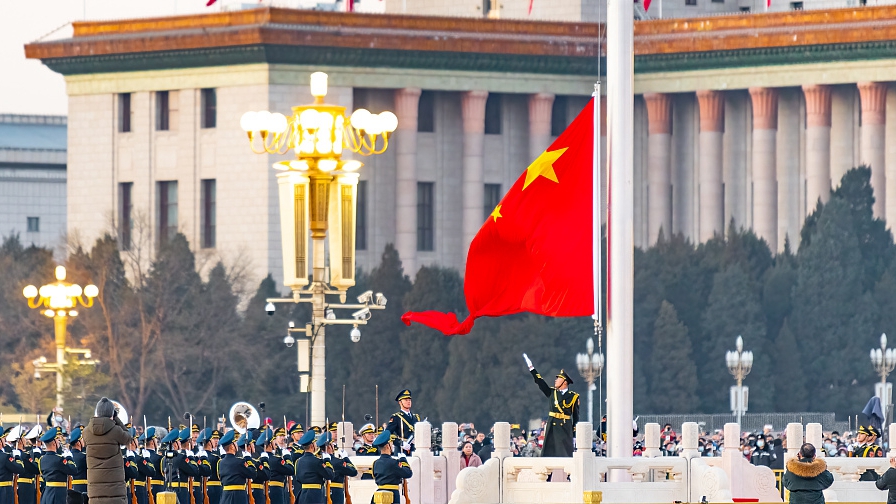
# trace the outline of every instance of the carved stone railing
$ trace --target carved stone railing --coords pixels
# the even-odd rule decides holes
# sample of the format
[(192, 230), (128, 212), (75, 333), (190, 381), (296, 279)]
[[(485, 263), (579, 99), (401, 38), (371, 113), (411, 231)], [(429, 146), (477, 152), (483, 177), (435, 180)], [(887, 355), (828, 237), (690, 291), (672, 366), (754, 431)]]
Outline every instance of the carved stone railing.
[[(611, 503), (688, 501), (688, 460), (680, 457), (640, 457), (612, 458), (596, 457), (595, 462), (594, 476), (597, 481), (594, 489), (602, 492), (602, 502)], [(629, 477), (620, 478), (628, 481), (607, 483), (607, 476), (611, 470), (618, 470)]]

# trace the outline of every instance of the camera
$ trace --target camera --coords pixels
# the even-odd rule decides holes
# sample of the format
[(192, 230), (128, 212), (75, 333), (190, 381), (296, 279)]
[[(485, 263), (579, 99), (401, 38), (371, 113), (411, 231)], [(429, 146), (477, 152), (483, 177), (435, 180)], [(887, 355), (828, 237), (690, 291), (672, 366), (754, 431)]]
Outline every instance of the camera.
[(433, 428), (431, 432), (431, 449), (433, 453), (437, 456), (441, 453), (442, 449), (442, 434), (441, 429), (437, 428)]
[(357, 320), (366, 320), (370, 318), (370, 312), (369, 308), (364, 307), (366, 308), (364, 308), (353, 313), (352, 312), (352, 317)]
[(275, 306), (272, 302), (268, 302), (265, 306), (265, 312), (266, 312), (268, 316), (273, 316), (275, 312)]
[(176, 454), (176, 452), (170, 449), (165, 451), (165, 457), (169, 459), (171, 459), (175, 458)]
[(359, 329), (358, 329), (356, 325), (351, 331), (350, 334), (351, 341), (355, 343), (359, 342), (361, 337), (361, 333)]
[(381, 293), (376, 293), (375, 298), (375, 304), (378, 306), (385, 307), (387, 303), (387, 300), (385, 296)]
[(363, 304), (369, 303), (372, 300), (373, 292), (374, 291), (368, 290), (357, 297), (357, 299), (358, 303)]
[(294, 345), (295, 341), (295, 339), (291, 334), (287, 334), (283, 339), (283, 343), (289, 348), (290, 348)]

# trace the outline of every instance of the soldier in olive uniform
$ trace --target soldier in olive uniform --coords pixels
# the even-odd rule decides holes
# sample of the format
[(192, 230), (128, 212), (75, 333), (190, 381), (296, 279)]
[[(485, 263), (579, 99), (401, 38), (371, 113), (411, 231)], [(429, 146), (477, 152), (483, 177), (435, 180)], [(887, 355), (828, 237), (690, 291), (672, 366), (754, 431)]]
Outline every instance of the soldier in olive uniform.
[(348, 478), (356, 476), (359, 473), (345, 451), (336, 449), (334, 445), (335, 441), (335, 436), (324, 434), (318, 442), (318, 446), (322, 447), (322, 450), (331, 455), (331, 462), (333, 466), (334, 474), (334, 478), (330, 486), (330, 504), (344, 504), (346, 499), (345, 497), (347, 490)]
[(254, 463), (250, 460), (237, 457), (237, 448), (234, 441), (235, 431), (230, 431), (221, 436), (219, 444), (225, 453), (218, 463), (217, 470), (222, 486), (222, 495), (220, 504), (248, 504), (247, 481), (256, 476), (256, 469)]
[[(392, 503), (400, 503), (401, 496), (399, 491), (402, 487), (403, 479), (411, 478), (413, 474), (404, 453), (399, 453), (397, 460), (392, 457), (393, 449), (391, 441), (392, 433), (386, 430), (375, 439), (374, 444), (380, 451), (380, 458), (373, 463), (373, 470), (374, 478), (377, 485), (377, 492), (387, 491), (392, 493)], [(370, 504), (374, 504), (375, 496), (372, 496)]]
[(405, 389), (400, 392), (395, 399), (400, 405), (400, 410), (392, 415), (386, 427), (393, 434), (398, 437), (395, 442), (395, 452), (401, 451), (408, 455), (413, 452), (414, 446), (412, 441), (414, 433), (414, 427), (417, 422), (421, 421), (419, 414), (411, 413), (412, 399), (412, 395), (410, 389)]
[[(21, 426), (15, 426), (6, 432), (6, 439), (12, 449), (7, 452), (12, 454), (15, 458), (15, 462), (22, 467), (23, 471), (18, 474), (17, 485), (17, 494), (19, 504), (36, 504), (36, 489), (35, 485), (40, 472), (37, 462), (40, 451), (39, 449), (35, 452), (25, 445), (24, 437), (25, 431)], [(1, 457), (6, 453), (0, 453)], [(0, 468), (0, 474), (2, 474), (2, 468)]]
[[(16, 456), (10, 453), (0, 453), (0, 503), (10, 503), (15, 501), (15, 490), (13, 486), (13, 480), (15, 476), (24, 472), (24, 468), (16, 462)], [(0, 426), (0, 437), (6, 433)]]
[[(860, 426), (857, 435), (857, 446), (853, 449), (852, 457), (883, 457), (884, 453), (881, 447), (875, 443), (880, 433), (876, 427), (870, 426)], [(874, 470), (868, 469), (860, 476), (860, 481), (876, 481), (879, 476)]]
[(39, 440), (45, 444), (45, 450), (39, 460), (38, 464), (45, 487), (41, 496), (40, 504), (66, 504), (66, 497), (68, 481), (68, 477), (77, 474), (78, 469), (71, 457), (71, 452), (65, 450), (62, 455), (56, 454), (60, 446), (56, 436), (60, 430), (58, 427), (50, 428)]
[(531, 361), (525, 353), (523, 355), (530, 372), (542, 393), (550, 399), (549, 417), (546, 424), (542, 454), (543, 457), (571, 457), (574, 449), (573, 441), (574, 427), (579, 420), (579, 395), (568, 388), (574, 382), (563, 369), (556, 375), (553, 388), (549, 386), (535, 369)]
[[(197, 441), (198, 455), (202, 466), (207, 467), (208, 475), (205, 480), (205, 494), (208, 498), (209, 504), (219, 504), (222, 492), (220, 479), (217, 470), (220, 457), (217, 452), (213, 447), (214, 443), (213, 437), (217, 431), (214, 431), (210, 428), (205, 428), (198, 436)], [(220, 438), (220, 433), (217, 437)]]

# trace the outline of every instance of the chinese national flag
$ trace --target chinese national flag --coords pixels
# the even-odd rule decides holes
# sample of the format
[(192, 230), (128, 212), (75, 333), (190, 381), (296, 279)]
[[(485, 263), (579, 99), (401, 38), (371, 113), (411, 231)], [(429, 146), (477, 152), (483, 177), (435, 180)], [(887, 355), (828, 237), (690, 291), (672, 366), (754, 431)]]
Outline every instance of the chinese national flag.
[(527, 312), (550, 316), (587, 316), (593, 313), (592, 255), (593, 99), (558, 139), (526, 169), (493, 211), (471, 243), (467, 258), (464, 289), (469, 316), (460, 323), (455, 314), (432, 311), (408, 312), (401, 317), (405, 323), (418, 322), (449, 335), (469, 334), (477, 317), (498, 316)]

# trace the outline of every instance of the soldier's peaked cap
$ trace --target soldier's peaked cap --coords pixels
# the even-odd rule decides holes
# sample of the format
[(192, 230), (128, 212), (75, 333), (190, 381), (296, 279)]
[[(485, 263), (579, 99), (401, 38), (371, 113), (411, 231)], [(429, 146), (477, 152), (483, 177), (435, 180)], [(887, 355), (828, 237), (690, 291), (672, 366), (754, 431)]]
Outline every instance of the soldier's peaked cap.
[(373, 447), (379, 447), (385, 445), (391, 441), (391, 432), (385, 429), (381, 434), (380, 433), (373, 442)]
[(868, 433), (868, 434), (872, 436), (878, 437), (880, 436), (880, 432), (876, 427), (868, 425), (870, 426), (867, 427)]
[(373, 433), (377, 432), (375, 426), (371, 423), (369, 423), (362, 426), (359, 432), (361, 435), (369, 433)]
[(301, 424), (300, 423), (296, 423), (291, 427), (289, 429), (289, 434), (291, 434), (299, 432), (304, 432), (304, 430)]
[(401, 401), (403, 399), (412, 399), (412, 394), (410, 390), (408, 389), (404, 389), (397, 395), (395, 400), (397, 401)]
[(858, 427), (857, 434), (863, 434), (868, 435), (869, 433), (868, 429), (865, 426), (861, 425)]
[(80, 428), (76, 428), (74, 429), (73, 429), (69, 437), (69, 441), (67, 441), (71, 444), (76, 442), (80, 440), (81, 438), (81, 430)]
[(313, 430), (309, 430), (296, 442), (301, 446), (309, 445), (313, 443), (315, 439), (315, 434)]
[(189, 428), (185, 428), (179, 432), (178, 440), (182, 441), (186, 441), (190, 439), (191, 437), (191, 432)]
[(40, 437), (40, 441), (45, 443), (53, 441), (56, 437), (56, 429), (49, 429)]
[(317, 439), (316, 443), (318, 447), (324, 447), (329, 443), (331, 442), (332, 438), (329, 432), (328, 432), (320, 434)]
[(565, 370), (561, 369), (559, 373), (555, 376), (562, 378), (568, 383), (566, 384), (572, 385), (573, 381), (565, 371)]
[(179, 436), (180, 432), (176, 429), (172, 429), (161, 441), (163, 443), (171, 443), (177, 440)]
[(235, 431), (232, 430), (227, 432), (220, 438), (220, 445), (222, 446), (226, 446), (232, 444), (234, 441)]

